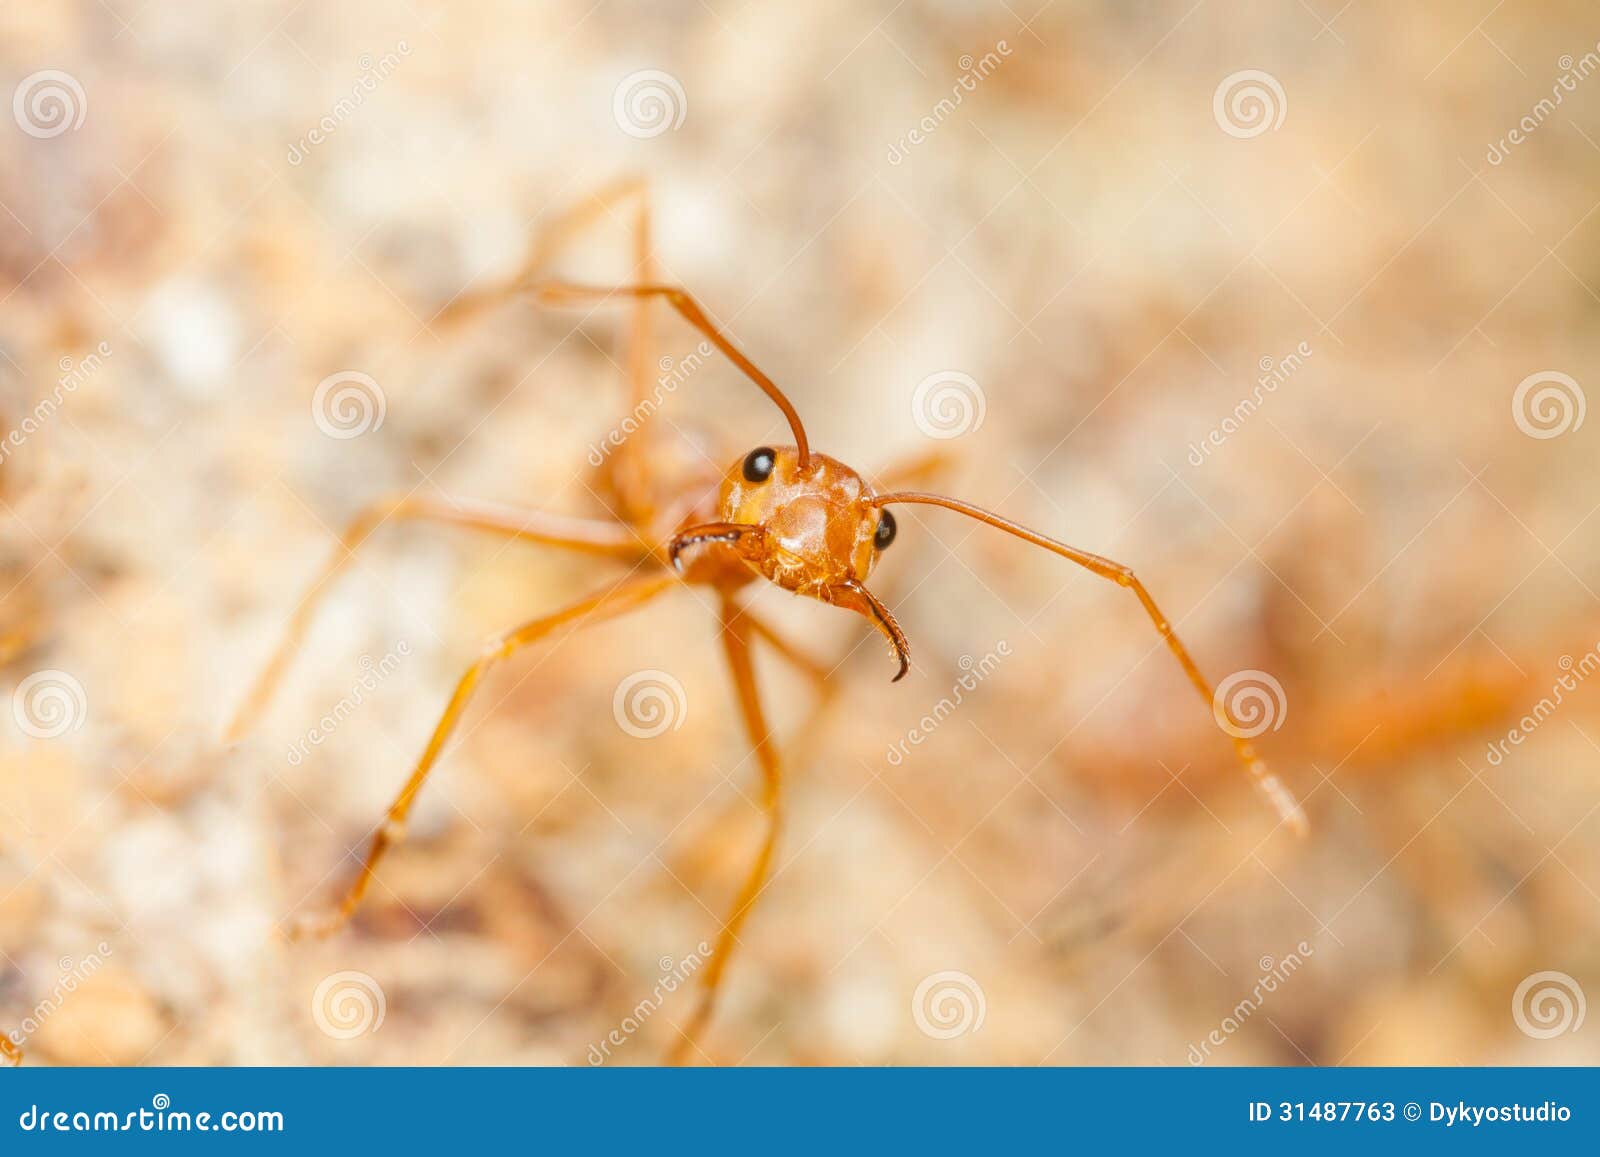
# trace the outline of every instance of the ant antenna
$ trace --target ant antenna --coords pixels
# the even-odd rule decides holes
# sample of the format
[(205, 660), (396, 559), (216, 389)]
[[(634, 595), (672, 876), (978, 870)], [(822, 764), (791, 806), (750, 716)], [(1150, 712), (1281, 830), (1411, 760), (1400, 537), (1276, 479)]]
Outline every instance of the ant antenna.
[[(869, 501), (874, 508), (896, 503), (933, 505), (951, 510), (1046, 549), (1124, 587), (1132, 589), (1195, 688), (1216, 714), (1215, 693), (1150, 595), (1130, 568), (1092, 553), (1081, 551), (972, 504), (936, 494), (916, 492), (894, 492), (876, 496)], [(1291, 792), (1260, 758), (1247, 738), (1228, 732), (1241, 764), (1285, 824), (1302, 836), (1309, 829), (1305, 813)]]
[(614, 287), (597, 287), (558, 281), (544, 281), (527, 287), (533, 295), (547, 302), (557, 303), (575, 300), (604, 300), (611, 297), (662, 298), (691, 325), (698, 330), (771, 399), (783, 413), (795, 438), (799, 469), (804, 475), (811, 467), (809, 443), (798, 412), (782, 390), (716, 327), (693, 298), (681, 289), (668, 285), (650, 284)]

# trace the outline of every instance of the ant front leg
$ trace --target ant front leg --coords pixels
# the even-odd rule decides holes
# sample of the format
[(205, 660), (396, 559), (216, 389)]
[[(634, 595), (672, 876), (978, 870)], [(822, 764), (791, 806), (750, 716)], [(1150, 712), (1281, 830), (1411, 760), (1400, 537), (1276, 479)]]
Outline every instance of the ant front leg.
[(373, 531), (389, 521), (420, 520), (467, 527), (513, 539), (628, 560), (644, 557), (651, 551), (629, 527), (614, 523), (568, 517), (484, 503), (452, 502), (410, 495), (381, 500), (368, 506), (347, 525), (331, 559), (297, 607), (276, 650), (247, 695), (224, 734), (224, 742), (234, 743), (251, 729), (270, 700), (284, 672), (302, 642), (322, 599)]
[(363, 898), (386, 851), (403, 838), (406, 821), (416, 797), (486, 672), (522, 648), (544, 638), (563, 625), (587, 626), (615, 616), (642, 605), (678, 582), (674, 575), (660, 574), (630, 580), (608, 591), (580, 601), (560, 611), (534, 620), (495, 639), (464, 673), (414, 769), (375, 832), (359, 874), (337, 907), (322, 917), (301, 921), (291, 930), (291, 936), (328, 935), (346, 923)]
[(724, 598), (721, 610), (722, 640), (748, 736), (753, 746), (763, 778), (761, 805), (767, 825), (758, 854), (717, 938), (709, 964), (701, 975), (700, 998), (678, 1041), (667, 1051), (666, 1064), (683, 1064), (691, 1050), (698, 1051), (698, 1042), (712, 1015), (728, 963), (739, 942), (738, 936), (765, 887), (773, 858), (779, 826), (782, 782), (779, 754), (771, 736), (760, 699), (750, 655), (750, 625), (730, 599)]

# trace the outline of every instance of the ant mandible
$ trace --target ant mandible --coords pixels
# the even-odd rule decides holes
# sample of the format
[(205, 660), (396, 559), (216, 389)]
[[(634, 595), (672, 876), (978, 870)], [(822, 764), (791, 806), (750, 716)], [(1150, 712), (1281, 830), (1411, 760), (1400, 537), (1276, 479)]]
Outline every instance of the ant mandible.
[[(826, 676), (799, 650), (737, 601), (741, 591), (759, 577), (792, 592), (861, 614), (888, 641), (898, 662), (896, 682), (908, 671), (910, 645), (894, 616), (864, 584), (897, 532), (890, 505), (923, 504), (956, 512), (1051, 552), (1133, 592), (1209, 709), (1214, 692), (1142, 583), (1128, 567), (1052, 539), (964, 501), (914, 490), (874, 489), (852, 467), (812, 449), (798, 413), (780, 388), (724, 336), (687, 292), (653, 279), (648, 200), (642, 182), (629, 179), (602, 191), (535, 240), (519, 272), (494, 288), (459, 297), (434, 319), (449, 325), (520, 296), (548, 305), (632, 300), (630, 376), (634, 404), (644, 401), (649, 381), (650, 302), (662, 299), (728, 358), (778, 406), (792, 431), (793, 445), (757, 447), (726, 469), (698, 470), (691, 481), (667, 494), (653, 477), (648, 422), (617, 447), (606, 482), (615, 500), (615, 520), (588, 520), (489, 504), (445, 501), (412, 494), (376, 502), (356, 516), (344, 532), (334, 557), (294, 612), (283, 639), (227, 729), (229, 742), (245, 734), (263, 710), (310, 624), (320, 597), (373, 531), (390, 520), (422, 520), (465, 527), (523, 541), (631, 562), (635, 571), (614, 586), (492, 638), (462, 676), (410, 776), (375, 831), (358, 875), (338, 905), (322, 917), (297, 923), (290, 935), (333, 933), (348, 920), (362, 900), (386, 851), (399, 841), (418, 793), (488, 669), (561, 628), (587, 626), (634, 610), (684, 582), (710, 588), (718, 600), (722, 642), (744, 724), (762, 773), (763, 840), (701, 974), (697, 1004), (666, 1060), (683, 1062), (706, 1029), (739, 932), (764, 888), (773, 859), (782, 799), (782, 769), (754, 676), (750, 649), (756, 637), (819, 680)], [(632, 226), (638, 284), (597, 288), (537, 276), (567, 235), (631, 199), (637, 204)], [(1289, 827), (1302, 832), (1306, 823), (1299, 805), (1244, 738), (1231, 736), (1240, 764)]]

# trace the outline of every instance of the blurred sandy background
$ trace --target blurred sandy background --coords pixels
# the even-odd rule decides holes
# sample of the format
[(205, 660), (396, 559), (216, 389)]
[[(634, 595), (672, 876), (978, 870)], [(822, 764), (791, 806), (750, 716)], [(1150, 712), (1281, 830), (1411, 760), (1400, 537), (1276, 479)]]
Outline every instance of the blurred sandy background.
[[(1260, 746), (1308, 806), (1312, 835), (1297, 841), (1242, 783), (1228, 746), (1126, 592), (952, 515), (910, 508), (874, 582), (911, 634), (916, 667), (902, 683), (859, 619), (763, 589), (755, 601), (837, 667), (827, 703), (767, 654), (757, 660), (792, 763), (780, 870), (750, 924), (705, 1048), (717, 1063), (1193, 1063), (1595, 1063), (1600, 1017), (1577, 1002), (1600, 995), (1600, 691), (1581, 682), (1600, 642), (1596, 418), (1581, 422), (1600, 329), (1600, 15), (1590, 3), (955, 3), (150, 4), (103, 0), (0, 10), (0, 331), (0, 590), (0, 1029), (25, 1031), (29, 1063), (575, 1063), (634, 1015), (606, 1063), (654, 1063), (690, 1009), (682, 991), (636, 1017), (668, 967), (711, 937), (755, 847), (756, 783), (707, 610), (689, 593), (507, 665), (480, 698), (354, 926), (329, 942), (283, 947), (272, 927), (333, 899), (480, 639), (613, 580), (611, 565), (417, 525), (383, 530), (341, 583), (257, 735), (231, 751), (217, 737), (346, 518), (393, 488), (600, 514), (587, 451), (623, 414), (624, 312), (511, 308), (448, 336), (430, 322), (456, 293), (514, 269), (531, 229), (620, 175), (651, 182), (662, 274), (687, 286), (796, 400), (819, 447), (866, 470), (934, 448), (953, 457), (942, 488), (1136, 567), (1213, 678), (1260, 670), (1284, 689)], [(677, 391), (656, 420), (714, 439), (726, 461), (784, 433), (773, 409), (720, 360)], [(685, 689), (679, 728), (641, 740), (613, 718), (618, 682), (655, 668)], [(382, 424), (330, 438), (313, 418), (317, 383), (352, 370), (382, 391)], [(621, 214), (580, 237), (558, 268), (596, 282), (627, 277), (630, 240)], [(917, 384), (967, 374), (984, 407), (935, 440)], [(888, 755), (979, 658), (1010, 651), (906, 759)], [(619, 85), (648, 70), (671, 124), (616, 102)], [(386, 671), (322, 742), (289, 753), (377, 667)], [(662, 314), (655, 357), (683, 358), (695, 339)], [(1293, 372), (1264, 393), (1257, 378), (1303, 347)]]

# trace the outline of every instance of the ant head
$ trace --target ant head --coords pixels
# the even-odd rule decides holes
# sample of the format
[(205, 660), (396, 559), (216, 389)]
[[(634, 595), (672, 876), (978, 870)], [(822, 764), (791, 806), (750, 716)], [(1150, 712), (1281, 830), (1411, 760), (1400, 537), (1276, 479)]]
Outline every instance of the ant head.
[(709, 543), (725, 544), (751, 570), (784, 589), (858, 612), (870, 619), (892, 644), (903, 676), (909, 664), (909, 647), (893, 616), (863, 586), (879, 556), (894, 540), (896, 527), (892, 514), (875, 504), (875, 496), (859, 474), (837, 459), (796, 447), (759, 447), (751, 451), (728, 469), (719, 494), (717, 522), (687, 529), (674, 539), (670, 551), (675, 564), (682, 549)]
[(791, 591), (828, 600), (828, 592), (845, 584), (865, 582), (882, 551), (895, 537), (893, 516), (871, 505), (872, 493), (858, 473), (836, 459), (811, 451), (803, 468), (795, 447), (760, 447), (750, 452), (728, 470), (719, 495), (719, 518), (728, 523), (760, 528), (760, 535), (750, 535), (741, 553), (749, 565), (768, 580)]

